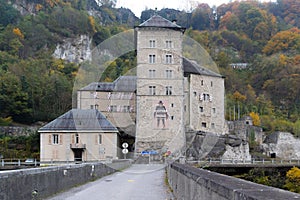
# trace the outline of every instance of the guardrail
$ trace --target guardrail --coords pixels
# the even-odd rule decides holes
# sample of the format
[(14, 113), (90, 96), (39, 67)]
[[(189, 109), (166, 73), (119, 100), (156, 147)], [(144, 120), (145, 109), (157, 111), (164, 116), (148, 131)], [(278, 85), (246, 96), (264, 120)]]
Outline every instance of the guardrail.
[(267, 165), (271, 164), (278, 165), (300, 165), (300, 160), (296, 159), (253, 159), (249, 160), (241, 159), (204, 159), (206, 160), (189, 161), (185, 161), (190, 164), (209, 165), (240, 165), (244, 164), (251, 165)]
[[(1, 159), (0, 162), (0, 169), (1, 167), (3, 168), (9, 166), (14, 166), (18, 167), (27, 166), (32, 166), (36, 167), (39, 166), (64, 165), (74, 164), (91, 163), (101, 163), (106, 164), (114, 162), (117, 162), (117, 160), (108, 159), (104, 160), (85, 161), (45, 161), (41, 162), (36, 159), (35, 159), (31, 162), (26, 162), (26, 160), (24, 159)], [(120, 159), (121, 162), (124, 159)]]

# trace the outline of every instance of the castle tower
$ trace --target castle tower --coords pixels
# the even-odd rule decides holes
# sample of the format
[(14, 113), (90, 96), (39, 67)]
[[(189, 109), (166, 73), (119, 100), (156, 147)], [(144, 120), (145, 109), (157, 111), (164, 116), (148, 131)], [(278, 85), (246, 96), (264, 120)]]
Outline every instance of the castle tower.
[(167, 152), (176, 155), (180, 155), (181, 151), (185, 144), (184, 123), (184, 79), (182, 53), (182, 42), (185, 29), (175, 23), (165, 19), (156, 14), (149, 19), (135, 28), (137, 44), (137, 103), (136, 126), (136, 135), (135, 152), (139, 153), (146, 150), (152, 150), (156, 151), (160, 154)]

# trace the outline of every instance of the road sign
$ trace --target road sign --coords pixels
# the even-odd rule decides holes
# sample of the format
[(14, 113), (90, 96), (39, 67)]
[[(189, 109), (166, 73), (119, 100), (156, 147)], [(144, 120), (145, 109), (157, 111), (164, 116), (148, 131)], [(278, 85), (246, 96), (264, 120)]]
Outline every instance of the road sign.
[(123, 154), (127, 154), (128, 153), (128, 149), (123, 149), (122, 152)]
[(142, 151), (141, 154), (144, 155), (154, 155), (158, 154), (158, 152), (153, 150), (149, 151)]
[(125, 149), (127, 149), (129, 145), (128, 146), (128, 142), (127, 144), (126, 142), (122, 144), (122, 147)]

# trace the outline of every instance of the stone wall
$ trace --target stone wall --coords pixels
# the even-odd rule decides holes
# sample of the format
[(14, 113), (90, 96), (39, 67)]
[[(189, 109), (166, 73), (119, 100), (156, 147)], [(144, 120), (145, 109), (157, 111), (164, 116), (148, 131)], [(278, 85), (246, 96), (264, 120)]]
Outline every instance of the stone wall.
[(240, 179), (197, 168), (191, 167), (192, 166), (177, 163), (173, 163), (168, 165), (167, 169), (168, 175), (168, 180), (171, 188), (176, 199), (201, 200), (261, 200), (269, 199), (278, 200), (287, 199), (291, 200), (300, 198), (300, 194), (298, 194), (275, 188), (257, 184)]
[(253, 126), (252, 123), (252, 119), (249, 117), (245, 117), (235, 121), (229, 121), (227, 122), (230, 134), (234, 134), (240, 138), (244, 140), (248, 140), (251, 138), (253, 138), (258, 144), (262, 144), (264, 139), (264, 134), (261, 127)]
[(115, 172), (119, 170), (127, 167), (132, 163), (128, 160), (122, 161), (114, 162), (109, 164), (95, 163), (85, 164), (71, 165), (48, 167), (36, 168), (19, 170), (11, 171), (4, 171), (0, 172), (0, 199), (5, 200), (18, 199), (27, 200), (33, 199), (33, 194), (36, 190), (38, 199), (43, 199), (56, 193), (60, 192), (96, 179)]

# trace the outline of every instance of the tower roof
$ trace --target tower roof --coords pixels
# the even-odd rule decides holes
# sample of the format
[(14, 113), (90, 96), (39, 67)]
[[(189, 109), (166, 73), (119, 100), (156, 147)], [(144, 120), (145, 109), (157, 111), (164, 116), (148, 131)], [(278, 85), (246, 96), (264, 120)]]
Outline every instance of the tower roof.
[(170, 29), (179, 30), (183, 32), (185, 31), (185, 28), (180, 26), (174, 22), (172, 22), (164, 18), (157, 14), (155, 14), (150, 18), (138, 26), (137, 26), (138, 28), (151, 27), (155, 27), (166, 28)]
[(58, 131), (77, 132), (83, 131), (88, 132), (118, 132), (117, 128), (109, 121), (106, 118), (101, 112), (95, 109), (84, 110), (78, 109), (72, 109), (39, 129), (39, 132), (54, 132)]

